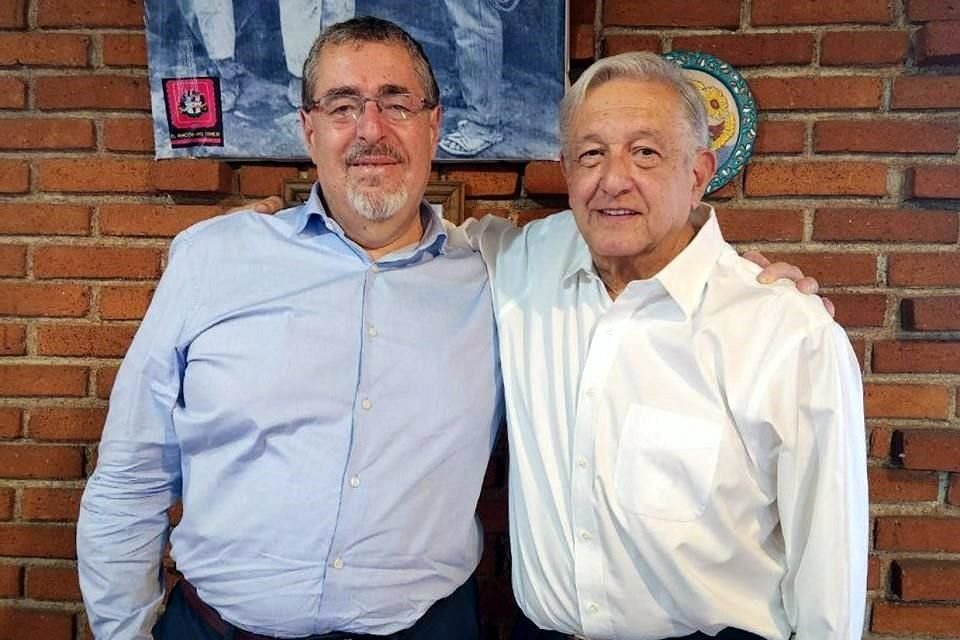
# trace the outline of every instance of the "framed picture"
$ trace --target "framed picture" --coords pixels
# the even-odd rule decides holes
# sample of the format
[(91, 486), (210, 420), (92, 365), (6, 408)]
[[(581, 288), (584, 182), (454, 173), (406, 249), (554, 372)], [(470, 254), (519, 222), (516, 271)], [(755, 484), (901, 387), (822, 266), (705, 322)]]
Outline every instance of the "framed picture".
[(324, 27), (355, 16), (372, 15), (396, 22), (422, 44), (440, 85), (443, 116), (437, 160), (516, 160), (555, 159), (559, 155), (558, 104), (567, 85), (567, 24), (566, 0), (228, 0), (145, 0), (149, 69), (156, 154), (158, 158), (189, 157), (270, 160), (302, 160), (306, 158), (297, 111), (301, 104), (302, 67), (314, 40)]
[(752, 154), (757, 132), (757, 113), (755, 101), (745, 80), (732, 66), (708, 54), (695, 52), (676, 51), (667, 53), (664, 57), (680, 65), (699, 91), (706, 109), (711, 140), (711, 148), (717, 155), (717, 170), (707, 189), (708, 194), (722, 187), (744, 168)]
[[(464, 205), (465, 186), (463, 182), (457, 181), (430, 181), (427, 186), (424, 197), (430, 203), (439, 211), (444, 218), (458, 225), (465, 220)], [(309, 197), (313, 182), (305, 179), (285, 179), (283, 183), (283, 191), (282, 195), (285, 206), (289, 207), (305, 202)]]

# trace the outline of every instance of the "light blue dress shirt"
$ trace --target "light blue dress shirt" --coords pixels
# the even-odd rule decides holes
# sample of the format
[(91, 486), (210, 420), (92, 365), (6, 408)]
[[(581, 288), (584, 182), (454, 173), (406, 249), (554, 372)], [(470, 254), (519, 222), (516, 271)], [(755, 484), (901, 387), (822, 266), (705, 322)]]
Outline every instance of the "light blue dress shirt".
[(373, 262), (323, 210), (315, 188), (307, 204), (270, 216), (243, 211), (197, 224), (174, 239), (168, 265), (147, 314), (117, 375), (96, 467), (84, 492), (78, 529), (79, 577), (91, 625), (98, 640), (148, 638), (161, 600), (160, 562), (168, 531), (166, 510), (182, 495), (184, 516), (170, 537), (173, 559), (201, 596), (229, 622), (253, 632), (288, 638), (338, 630), (385, 635), (410, 626), (435, 602), (463, 584), (479, 562), (483, 536), (474, 510), (502, 412), (502, 395), (489, 284), (481, 258), (469, 250), (449, 247), (440, 219), (425, 203), (421, 208), (426, 233), (418, 245)]

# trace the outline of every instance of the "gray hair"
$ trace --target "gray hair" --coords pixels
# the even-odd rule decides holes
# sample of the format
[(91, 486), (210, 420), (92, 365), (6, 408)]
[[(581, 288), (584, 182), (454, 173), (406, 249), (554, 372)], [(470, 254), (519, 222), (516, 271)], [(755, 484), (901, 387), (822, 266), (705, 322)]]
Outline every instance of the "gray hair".
[(678, 65), (650, 52), (629, 52), (598, 60), (587, 69), (572, 86), (562, 99), (560, 106), (560, 134), (565, 155), (569, 156), (569, 137), (571, 126), (589, 91), (611, 80), (620, 79), (662, 83), (673, 89), (680, 99), (683, 118), (692, 142), (696, 148), (709, 148), (710, 139), (706, 111), (698, 91), (685, 76)]
[(320, 55), (324, 47), (348, 44), (378, 43), (398, 45), (406, 49), (413, 61), (414, 71), (418, 78), (426, 100), (434, 106), (440, 103), (439, 89), (431, 66), (420, 44), (404, 30), (392, 22), (371, 16), (363, 16), (337, 23), (324, 30), (315, 41), (304, 64), (302, 76), (302, 101), (304, 108), (311, 106), (313, 101), (313, 88)]

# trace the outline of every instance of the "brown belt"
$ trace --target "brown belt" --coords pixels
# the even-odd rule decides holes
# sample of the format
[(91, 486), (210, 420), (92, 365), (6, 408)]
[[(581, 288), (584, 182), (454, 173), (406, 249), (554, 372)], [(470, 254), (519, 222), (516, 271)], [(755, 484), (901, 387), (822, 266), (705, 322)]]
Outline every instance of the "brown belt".
[[(225, 636), (233, 629), (235, 640), (281, 640), (276, 637), (258, 634), (238, 628), (225, 621), (216, 610), (204, 602), (197, 593), (195, 588), (183, 577), (178, 584), (185, 602), (196, 615), (208, 626), (221, 635)], [(398, 638), (400, 634), (392, 634), (388, 636), (378, 636), (340, 632), (334, 632), (325, 634), (307, 636), (288, 640), (389, 640)]]

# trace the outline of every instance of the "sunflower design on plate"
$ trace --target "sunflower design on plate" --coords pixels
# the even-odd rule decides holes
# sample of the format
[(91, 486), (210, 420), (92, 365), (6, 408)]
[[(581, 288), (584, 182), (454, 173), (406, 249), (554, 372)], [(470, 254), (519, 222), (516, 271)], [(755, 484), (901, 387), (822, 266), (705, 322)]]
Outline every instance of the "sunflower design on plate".
[(683, 68), (685, 74), (699, 91), (708, 114), (708, 126), (711, 138), (710, 148), (716, 152), (718, 162), (716, 174), (708, 186), (707, 193), (715, 191), (727, 183), (743, 169), (752, 154), (757, 128), (757, 113), (754, 99), (746, 82), (732, 66), (708, 54), (678, 51), (666, 54), (665, 58), (673, 61)]

